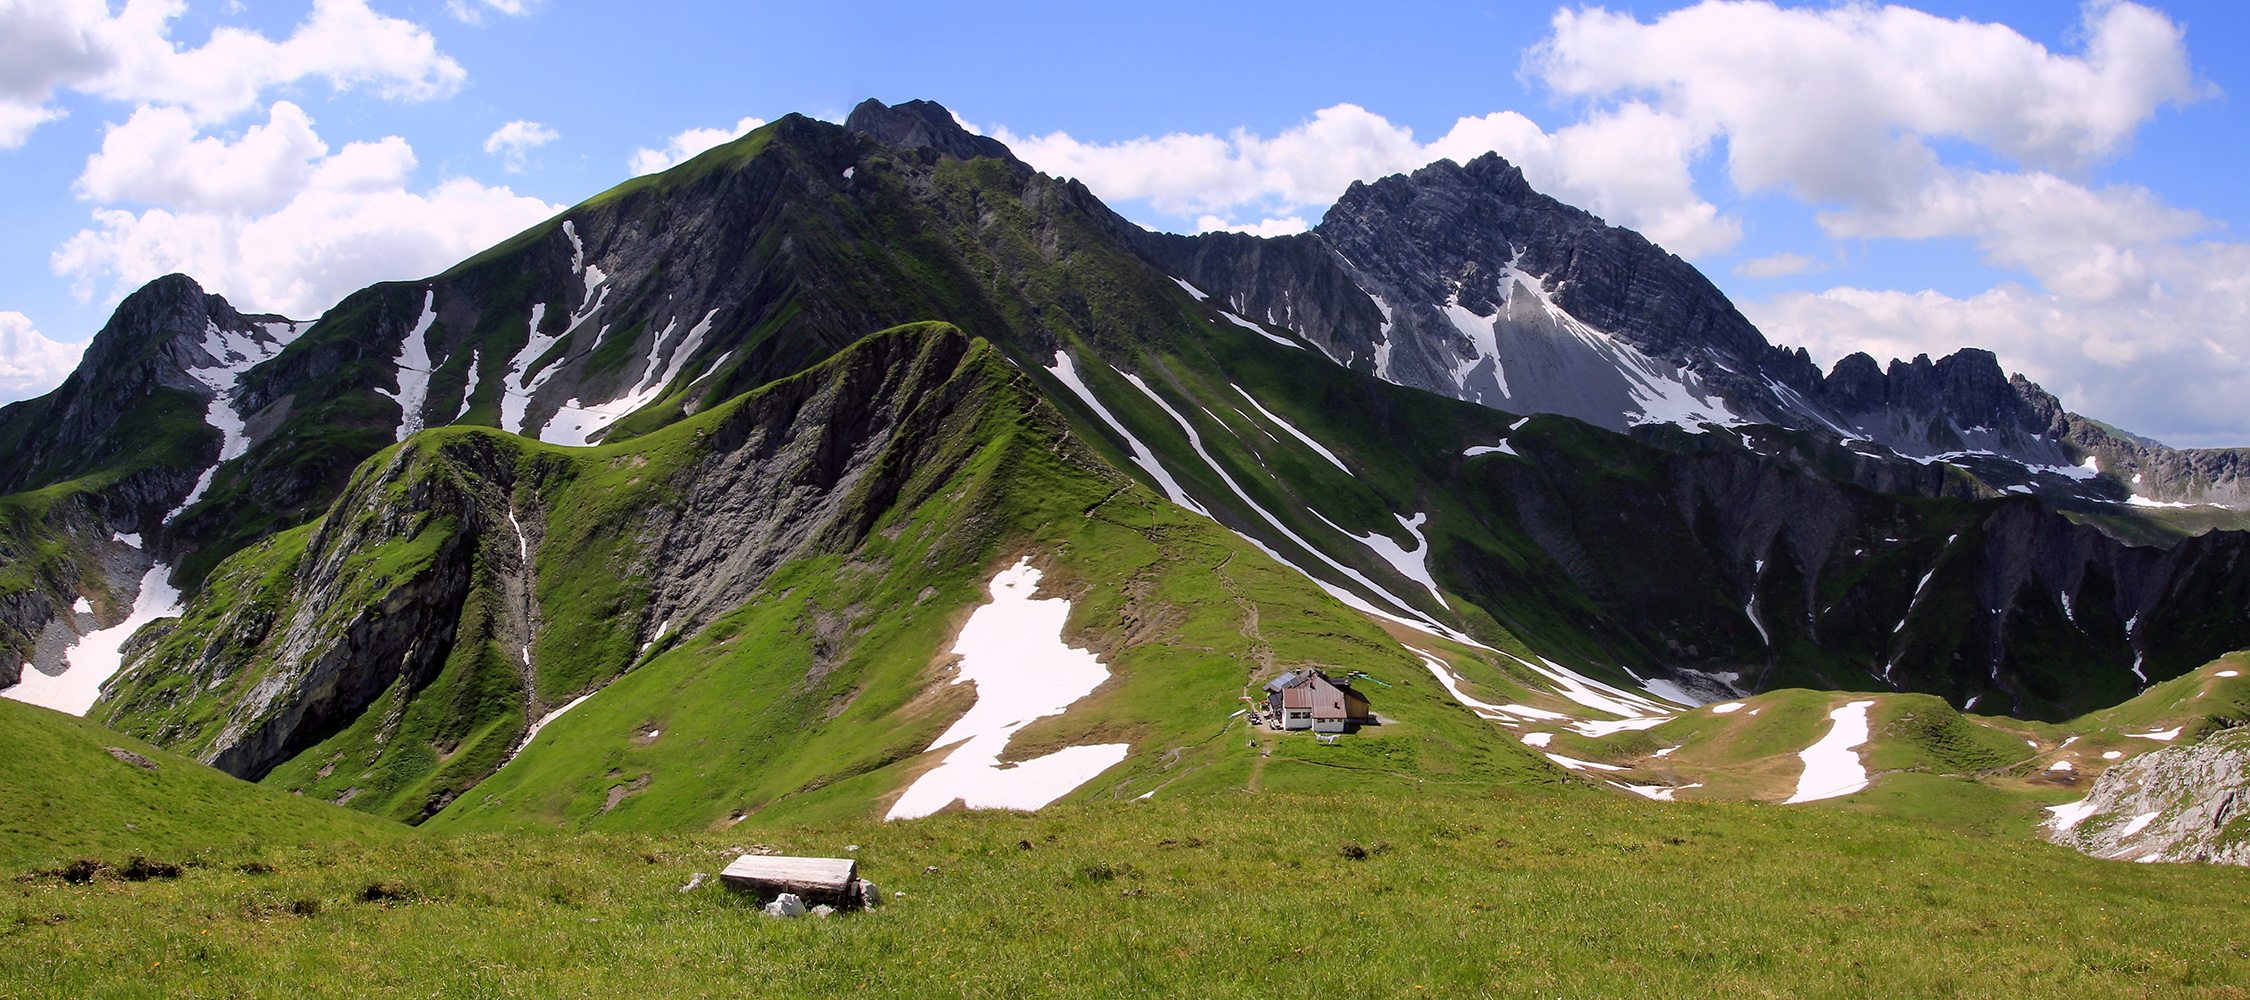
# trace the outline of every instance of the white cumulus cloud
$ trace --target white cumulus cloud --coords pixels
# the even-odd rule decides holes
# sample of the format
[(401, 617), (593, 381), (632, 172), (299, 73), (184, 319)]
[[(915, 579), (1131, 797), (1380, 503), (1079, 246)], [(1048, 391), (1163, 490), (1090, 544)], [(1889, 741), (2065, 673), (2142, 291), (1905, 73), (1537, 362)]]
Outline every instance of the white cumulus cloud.
[(20, 312), (0, 311), (0, 402), (8, 402), (40, 395), (56, 387), (74, 370), (86, 345), (82, 343), (65, 344), (50, 340), (37, 331), (29, 318)]
[(1909, 192), (1938, 162), (1927, 139), (1964, 139), (2031, 167), (2068, 171), (2113, 154), (2162, 106), (2203, 96), (2189, 66), (2181, 27), (2139, 4), (2099, 2), (2086, 6), (2083, 55), (2057, 54), (2003, 25), (1944, 19), (1903, 7), (1860, 4), (1792, 9), (1746, 0), (1709, 0), (1644, 23), (1629, 14), (1598, 9), (1562, 10), (1528, 64), (1545, 84), (1565, 95), (1643, 101), (1705, 136), (1726, 136), (1728, 170), (1744, 192), (1786, 186), (1809, 200), (1879, 204)]
[(1199, 217), (1197, 221), (1198, 233), (1219, 231), (1244, 233), (1262, 237), (1272, 237), (1298, 234), (1309, 230), (1311, 226), (1302, 216), (1292, 216), (1280, 218), (1266, 218), (1254, 223), (1239, 223), (1230, 221), (1220, 216), (1207, 214)]
[[(1638, 107), (1676, 123), (1692, 141), (1723, 152), (1728, 175), (1740, 193), (1778, 192), (1814, 207), (1821, 231), (1835, 240), (1966, 238), (1989, 264), (2024, 276), (1972, 296), (1845, 287), (1742, 304), (1773, 340), (1806, 346), (1826, 361), (1860, 349), (1881, 358), (1985, 346), (2081, 411), (2178, 444), (2241, 443), (2250, 436), (2250, 321), (2250, 245), (2208, 238), (2216, 223), (2131, 184), (2092, 184), (2090, 171), (2128, 148), (2137, 129), (2167, 106), (2197, 101), (2214, 92), (2193, 75), (2183, 26), (2143, 4), (2097, 0), (2083, 5), (2079, 52), (2055, 52), (2004, 25), (1940, 18), (1902, 7), (1861, 4), (1796, 9), (1746, 0), (1710, 0), (1648, 20), (1601, 9), (1564, 9), (1526, 67), (1558, 93), (1585, 99), (1592, 114)], [(1787, 250), (1739, 265), (1747, 277), (1805, 272), (1813, 256)], [(1943, 151), (1962, 146), (1987, 151), (2003, 165), (1950, 163)]]
[(560, 137), (560, 133), (537, 122), (515, 120), (507, 123), (488, 136), (483, 145), (485, 152), (502, 156), (509, 172), (521, 172), (524, 168), (527, 151), (552, 142)]
[(2082, 298), (2009, 282), (1965, 298), (1936, 293), (1839, 287), (1819, 293), (1793, 293), (1743, 305), (1745, 313), (1775, 341), (1803, 345), (1824, 362), (1861, 350), (1881, 359), (1945, 353), (1966, 345), (1994, 349), (2007, 369), (2021, 372), (2061, 397), (2073, 409), (2179, 447), (2236, 447), (2250, 439), (2250, 414), (2243, 405), (2250, 389), (2250, 245), (2209, 241), (2196, 245), (2137, 248), (2124, 256), (2156, 278), (2129, 292)]
[(108, 128), (100, 150), (90, 157), (74, 188), (82, 198), (105, 203), (128, 202), (216, 212), (255, 212), (276, 208), (305, 185), (314, 162), (328, 151), (313, 130), (311, 120), (298, 105), (284, 101), (271, 107), (267, 124), (250, 126), (235, 143), (199, 135), (198, 125), (183, 108), (142, 106), (123, 124)]
[(1824, 269), (1820, 262), (1808, 255), (1786, 251), (1762, 257), (1742, 261), (1734, 267), (1734, 272), (1745, 277), (1758, 278), (1769, 278), (1817, 272)]
[(998, 127), (993, 133), (1027, 162), (1050, 174), (1078, 178), (1105, 199), (1147, 199), (1162, 212), (1222, 216), (1253, 212), (1273, 218), (1325, 208), (1355, 182), (1415, 169), (1442, 157), (1464, 163), (1491, 150), (1519, 166), (1533, 186), (1642, 232), (1675, 252), (1692, 256), (1720, 251), (1740, 240), (1740, 224), (1694, 193), (1689, 166), (1709, 138), (1638, 103), (1602, 111), (1552, 134), (1512, 111), (1459, 119), (1445, 135), (1425, 145), (1411, 131), (1357, 105), (1343, 104), (1319, 110), (1307, 121), (1269, 138), (1241, 129), (1226, 136), (1178, 133), (1105, 144), (1082, 141), (1062, 132), (1023, 137)]
[(122, 102), (164, 104), (182, 108), (200, 122), (216, 122), (253, 108), (266, 88), (305, 79), (326, 79), (335, 90), (364, 88), (386, 97), (415, 101), (454, 93), (467, 75), (459, 63), (439, 52), (431, 33), (416, 24), (374, 13), (363, 0), (315, 0), (312, 11), (288, 38), (278, 42), (239, 28), (220, 26), (201, 47), (183, 48), (169, 38), (170, 23), (186, 10), (184, 0), (128, 0), (115, 15), (104, 0), (11, 0), (0, 4), (0, 149), (20, 146), (38, 125), (62, 114), (48, 103), (56, 90), (65, 88)]
[(481, 25), (487, 13), (518, 17), (528, 15), (535, 4), (530, 0), (448, 0), (446, 7), (449, 14), (462, 22), (473, 25)]
[[(460, 177), (419, 192), (408, 189), (417, 158), (401, 137), (349, 143), (334, 152), (313, 133), (310, 118), (289, 102), (278, 102), (265, 125), (248, 130), (235, 142), (190, 138), (167, 116), (141, 113), (113, 131), (78, 182), (80, 192), (100, 200), (133, 200), (157, 206), (141, 211), (105, 207), (94, 211), (95, 227), (79, 232), (53, 254), (54, 271), (72, 280), (81, 297), (115, 298), (157, 275), (184, 271), (243, 309), (310, 318), (367, 283), (431, 274), (555, 213), (562, 207)], [(169, 148), (185, 155), (159, 155)]]
[(743, 117), (731, 128), (692, 128), (672, 136), (662, 149), (638, 148), (628, 162), (630, 176), (639, 176), (668, 169), (716, 146), (735, 140), (766, 124), (765, 120), (754, 117)]

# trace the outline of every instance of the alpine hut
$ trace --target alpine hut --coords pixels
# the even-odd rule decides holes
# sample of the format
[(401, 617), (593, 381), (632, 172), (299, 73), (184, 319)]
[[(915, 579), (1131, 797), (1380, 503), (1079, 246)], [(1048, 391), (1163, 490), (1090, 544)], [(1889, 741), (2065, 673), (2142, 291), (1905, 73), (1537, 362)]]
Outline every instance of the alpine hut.
[(1355, 725), (1372, 724), (1375, 720), (1366, 698), (1352, 688), (1350, 677), (1334, 678), (1314, 668), (1285, 673), (1265, 685), (1268, 710), (1284, 730), (1311, 730), (1321, 733), (1341, 733)]

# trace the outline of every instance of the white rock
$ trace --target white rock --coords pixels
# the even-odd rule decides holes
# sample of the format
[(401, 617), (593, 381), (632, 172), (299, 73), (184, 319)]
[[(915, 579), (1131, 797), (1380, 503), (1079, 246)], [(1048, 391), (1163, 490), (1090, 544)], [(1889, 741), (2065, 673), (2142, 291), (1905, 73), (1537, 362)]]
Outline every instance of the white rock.
[(799, 896), (792, 893), (782, 893), (776, 899), (765, 906), (764, 911), (766, 915), (775, 917), (794, 918), (806, 915), (809, 911)]

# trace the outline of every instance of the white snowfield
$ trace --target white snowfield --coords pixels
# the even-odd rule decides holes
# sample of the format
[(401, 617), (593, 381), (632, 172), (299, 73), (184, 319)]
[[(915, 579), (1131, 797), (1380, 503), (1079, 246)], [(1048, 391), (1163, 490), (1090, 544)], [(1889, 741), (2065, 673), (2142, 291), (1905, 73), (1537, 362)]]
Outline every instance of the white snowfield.
[(148, 570), (140, 582), (140, 591), (130, 615), (118, 625), (83, 635), (66, 654), (66, 667), (60, 675), (50, 676), (25, 663), (19, 683), (0, 691), (0, 696), (83, 717), (98, 698), (103, 684), (121, 669), (121, 645), (142, 626), (157, 619), (179, 613), (180, 594), (166, 581), (172, 567), (159, 561)]
[(1688, 789), (1703, 787), (1701, 782), (1678, 786), (1636, 785), (1625, 782), (1609, 781), (1610, 785), (1656, 801), (1676, 801), (1675, 796), (1677, 792)]
[(1351, 475), (1351, 470), (1329, 449), (1290, 423), (1262, 405), (1257, 399), (1239, 386), (1229, 383), (1232, 388), (1270, 421), (1279, 426), (1286, 432), (1317, 453), (1341, 471)]
[(1546, 757), (1565, 768), (1573, 770), (1596, 770), (1613, 772), (1631, 770), (1627, 767), (1580, 760), (1552, 753), (1544, 753)]
[(561, 337), (541, 333), (547, 304), (537, 303), (532, 306), (529, 318), (527, 344), (502, 368), (502, 429), (522, 435), (532, 391), (544, 382), (545, 375), (552, 369), (543, 370), (537, 383), (528, 368), (546, 353)]
[(1027, 557), (993, 577), (988, 589), (993, 601), (974, 610), (951, 651), (963, 657), (953, 683), (975, 682), (976, 701), (969, 711), (928, 747), (930, 751), (958, 743), (938, 767), (922, 775), (894, 802), (885, 819), (907, 819), (929, 815), (959, 799), (971, 809), (998, 808), (1036, 810), (1064, 796), (1125, 759), (1131, 746), (1123, 743), (1070, 747), (1035, 759), (1004, 765), (997, 760), (1017, 731), (1040, 717), (1060, 714), (1104, 682), (1110, 674), (1091, 651), (1068, 647), (1060, 637), (1072, 605), (1065, 599), (1033, 600), (1041, 575)]
[(1252, 322), (1232, 312), (1222, 311), (1221, 315), (1236, 325), (1245, 328), (1276, 344), (1301, 350), (1305, 349), (1302, 345), (1283, 337), (1279, 336)]
[(1443, 606), (1451, 608), (1450, 602), (1440, 593), (1428, 566), (1429, 546), (1420, 528), (1427, 520), (1427, 514), (1419, 512), (1410, 520), (1394, 513), (1394, 518), (1416, 541), (1416, 549), (1409, 551), (1389, 536), (1376, 532), (1361, 535), (1343, 528), (1315, 510), (1309, 511), (1337, 532), (1359, 542), (1405, 577), (1422, 585)]
[(481, 358), (481, 351), (473, 346), (466, 376), (462, 397), (458, 410), (453, 420), (457, 421), (467, 415), (471, 407), (471, 402), (479, 384), (479, 369)]
[(1853, 794), (1867, 787), (1870, 779), (1855, 749), (1868, 742), (1870, 734), (1867, 709), (1875, 703), (1871, 699), (1851, 702), (1828, 715), (1835, 722), (1829, 733), (1799, 755), (1806, 765), (1795, 793), (1785, 802), (1799, 803)]
[(540, 431), (539, 437), (543, 442), (576, 446), (590, 445), (615, 422), (656, 400), (670, 384), (672, 371), (683, 366), (703, 344), (718, 310), (713, 308), (675, 344), (672, 339), (679, 323), (675, 317), (651, 339), (641, 379), (634, 387), (607, 401), (587, 403), (577, 396), (570, 399)]
[(414, 327), (403, 337), (397, 355), (393, 358), (399, 390), (394, 392), (377, 388), (376, 392), (398, 404), (402, 410), (401, 420), (396, 430), (395, 440), (402, 442), (424, 427), (423, 411), (427, 402), (432, 373), (432, 364), (425, 339), (436, 319), (433, 290), (426, 290), (421, 312)]
[[(1502, 706), (1479, 700), (1465, 693), (1461, 688), (1458, 680), (1443, 661), (1419, 650), (1414, 651), (1438, 681), (1455, 700), (1483, 718), (1493, 721), (1510, 721), (1509, 710), (1519, 706)], [(1541, 713), (1560, 718), (1559, 713)], [(1543, 741), (1537, 745), (1546, 745)]]
[[(1498, 278), (1496, 290), (1501, 307), (1492, 317), (1481, 316), (1461, 305), (1457, 295), (1436, 306), (1471, 345), (1471, 354), (1458, 358), (1449, 374), (1461, 397), (1492, 405), (1516, 399), (1508, 378), (1509, 351), (1501, 347), (1501, 329), (1540, 330), (1556, 352), (1548, 364), (1570, 355), (1596, 367), (1612, 369), (1635, 412), (1625, 413), (1628, 424), (1671, 423), (1693, 433), (1701, 433), (1706, 425), (1730, 427), (1745, 423), (1722, 398), (1705, 387), (1697, 373), (1651, 357), (1615, 335), (1585, 323), (1556, 304), (1542, 279), (1510, 264)], [(1482, 387), (1487, 377), (1501, 399), (1491, 399)], [(1539, 364), (1526, 358), (1513, 358), (1518, 364)], [(1378, 377), (1385, 377), (1384, 366), (1378, 361)], [(1786, 393), (1786, 386), (1775, 386), (1776, 391)]]

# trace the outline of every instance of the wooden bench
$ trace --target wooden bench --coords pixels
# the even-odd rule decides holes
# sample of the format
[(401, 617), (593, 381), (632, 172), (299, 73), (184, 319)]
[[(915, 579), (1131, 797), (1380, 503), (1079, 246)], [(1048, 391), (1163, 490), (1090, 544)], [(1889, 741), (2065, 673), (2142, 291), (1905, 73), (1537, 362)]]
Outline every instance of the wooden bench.
[(825, 904), (841, 908), (858, 908), (872, 904), (872, 885), (859, 879), (855, 861), (849, 859), (746, 855), (736, 858), (722, 871), (721, 878), (732, 887), (755, 893), (762, 899), (772, 899), (783, 893), (794, 893), (807, 905)]

